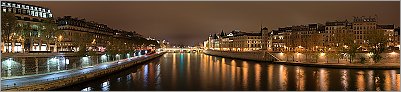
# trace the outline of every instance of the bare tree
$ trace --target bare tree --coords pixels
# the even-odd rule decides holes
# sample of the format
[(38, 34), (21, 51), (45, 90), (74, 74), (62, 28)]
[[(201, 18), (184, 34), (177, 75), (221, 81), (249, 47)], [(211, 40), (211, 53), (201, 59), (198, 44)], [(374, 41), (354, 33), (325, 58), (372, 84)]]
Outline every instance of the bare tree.
[(357, 49), (358, 47), (355, 41), (355, 35), (353, 33), (349, 33), (345, 35), (343, 39), (344, 39), (344, 46), (342, 46), (346, 49), (345, 50), (344, 52), (348, 54), (349, 62), (349, 63), (353, 63), (352, 62), (356, 56), (356, 53), (358, 49)]
[(86, 33), (76, 33), (78, 34), (74, 34), (73, 37), (74, 38), (72, 42), (73, 42), (73, 45), (79, 49), (77, 53), (75, 53), (79, 56), (85, 56), (83, 55), (87, 54), (87, 46), (89, 46), (93, 40), (94, 36), (93, 38), (93, 35)]
[[(57, 40), (60, 40), (63, 35), (63, 31), (59, 30), (57, 27), (57, 25), (54, 19), (52, 18), (46, 18), (44, 19), (43, 20), (41, 24), (42, 28), (41, 33), (41, 37), (40, 35), (41, 40), (45, 40), (46, 41), (47, 49), (50, 49), (50, 42), (54, 41), (57, 49)], [(57, 39), (58, 38), (60, 39)]]
[(387, 39), (389, 38), (388, 35), (385, 34), (384, 30), (373, 30), (369, 31), (369, 32), (367, 36), (367, 40), (369, 52), (373, 53), (372, 54), (372, 58), (376, 64), (377, 63), (382, 59), (382, 56), (379, 55), (384, 52), (386, 48), (386, 46), (384, 45), (386, 45), (388, 41)]
[(11, 34), (16, 30), (17, 24), (17, 20), (14, 14), (9, 12), (2, 12), (1, 15), (1, 29), (2, 33), (1, 31), (2, 38), (4, 43), (7, 44), (5, 48), (6, 48), (6, 52), (8, 53), (10, 48), (9, 47), (10, 44), (8, 43), (11, 43), (11, 37), (12, 39)]

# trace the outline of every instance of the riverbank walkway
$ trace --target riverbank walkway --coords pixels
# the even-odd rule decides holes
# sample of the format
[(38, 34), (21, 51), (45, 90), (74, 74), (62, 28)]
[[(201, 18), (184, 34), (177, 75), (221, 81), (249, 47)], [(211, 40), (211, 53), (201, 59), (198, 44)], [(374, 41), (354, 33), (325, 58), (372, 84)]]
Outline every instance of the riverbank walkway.
[[(51, 82), (57, 80), (69, 78), (73, 78), (73, 77), (98, 71), (101, 70), (102, 70), (115, 67), (121, 65), (123, 65), (130, 62), (134, 62), (143, 60), (150, 56), (155, 55), (153, 54), (151, 55), (147, 55), (137, 56), (125, 59), (118, 60), (104, 63), (79, 69), (66, 70), (61, 72), (56, 72), (43, 74), (35, 75), (21, 76), (3, 79), (1, 79), (1, 88), (2, 90), (6, 90), (12, 88), (13, 88), (30, 85), (41, 83)], [(159, 54), (163, 52), (158, 52), (155, 54)]]

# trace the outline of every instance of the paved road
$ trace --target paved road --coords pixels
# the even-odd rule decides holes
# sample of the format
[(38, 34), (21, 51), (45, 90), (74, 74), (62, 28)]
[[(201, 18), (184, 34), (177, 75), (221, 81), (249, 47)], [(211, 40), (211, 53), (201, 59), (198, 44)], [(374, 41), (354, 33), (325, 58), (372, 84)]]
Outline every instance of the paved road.
[(87, 67), (82, 69), (78, 69), (68, 70), (64, 72), (55, 73), (51, 74), (47, 74), (30, 76), (26, 76), (17, 78), (9, 79), (5, 79), (1, 80), (1, 88), (3, 89), (11, 87), (17, 87), (31, 84), (38, 83), (49, 82), (47, 81), (57, 80), (58, 78), (62, 79), (63, 78), (68, 78), (70, 77), (79, 75), (83, 73), (88, 73), (94, 71), (101, 70), (110, 67), (117, 66), (121, 64), (124, 64), (128, 62), (134, 62), (140, 60), (138, 59), (143, 59), (149, 56), (145, 55), (141, 55), (143, 56), (136, 56), (131, 58), (119, 60), (111, 62), (104, 63), (93, 66)]

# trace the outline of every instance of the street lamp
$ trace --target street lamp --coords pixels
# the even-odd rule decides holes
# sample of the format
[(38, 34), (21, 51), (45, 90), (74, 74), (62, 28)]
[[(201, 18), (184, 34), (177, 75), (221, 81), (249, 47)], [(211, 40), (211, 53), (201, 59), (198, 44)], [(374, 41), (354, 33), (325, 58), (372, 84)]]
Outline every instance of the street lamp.
[(346, 48), (349, 46), (345, 45), (342, 47)]
[[(57, 40), (59, 42), (59, 45), (61, 45), (61, 42), (63, 40), (63, 36), (61, 35), (59, 35)], [(55, 47), (56, 51), (58, 51), (57, 47), (58, 48), (58, 46), (56, 46), (56, 48)], [(57, 45), (57, 44), (56, 44)]]
[(62, 37), (64, 36), (60, 35), (59, 34), (58, 41), (60, 41), (64, 38)]

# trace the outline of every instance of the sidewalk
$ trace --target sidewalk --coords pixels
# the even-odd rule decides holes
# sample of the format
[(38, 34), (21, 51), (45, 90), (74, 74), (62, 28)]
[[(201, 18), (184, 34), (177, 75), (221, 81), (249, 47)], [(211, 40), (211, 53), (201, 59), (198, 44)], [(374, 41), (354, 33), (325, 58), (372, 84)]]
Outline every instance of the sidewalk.
[[(36, 76), (47, 75), (59, 73), (71, 71), (82, 69), (90, 68), (98, 65), (94, 65), (95, 66), (87, 66), (80, 68), (71, 69), (67, 70), (63, 70), (57, 71), (46, 73), (39, 74), (27, 75), (19, 76), (5, 77), (1, 77), (1, 80), (5, 80), (14, 79), (26, 77), (32, 77)], [(116, 61), (112, 61), (110, 62), (114, 62)], [(104, 63), (100, 63), (103, 64), (104, 64)], [(106, 63), (108, 62), (104, 62)], [(99, 65), (101, 64), (97, 64)]]

